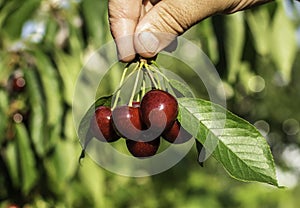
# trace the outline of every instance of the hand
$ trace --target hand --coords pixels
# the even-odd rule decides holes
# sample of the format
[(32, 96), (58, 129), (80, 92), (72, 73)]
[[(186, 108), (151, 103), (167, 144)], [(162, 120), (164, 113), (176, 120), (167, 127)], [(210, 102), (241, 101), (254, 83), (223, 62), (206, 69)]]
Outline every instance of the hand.
[(109, 19), (111, 31), (116, 43), (118, 51), (119, 59), (125, 62), (129, 62), (134, 59), (137, 53), (146, 58), (150, 58), (154, 56), (160, 51), (170, 44), (177, 36), (183, 33), (195, 24), (204, 19), (215, 14), (224, 14), (233, 13), (250, 7), (256, 5), (271, 1), (273, 0), (109, 0)]

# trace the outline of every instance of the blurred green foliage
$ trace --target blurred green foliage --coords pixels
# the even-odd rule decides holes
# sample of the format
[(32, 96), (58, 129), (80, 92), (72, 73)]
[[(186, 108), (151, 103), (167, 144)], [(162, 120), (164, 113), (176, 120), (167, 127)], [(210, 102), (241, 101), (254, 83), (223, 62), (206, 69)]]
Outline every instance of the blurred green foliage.
[[(215, 65), (221, 76), (226, 90), (228, 109), (255, 124), (258, 128), (267, 133), (267, 138), (273, 152), (278, 169), (279, 182), (290, 187), (286, 189), (278, 189), (265, 185), (254, 183), (243, 183), (230, 178), (215, 160), (209, 159), (202, 168), (197, 165), (195, 148), (179, 163), (171, 169), (158, 175), (142, 178), (129, 178), (110, 173), (98, 166), (88, 157), (79, 165), (77, 160), (81, 150), (72, 119), (72, 101), (76, 79), (80, 69), (91, 53), (111, 39), (107, 17), (107, 1), (79, 0), (56, 1), (52, 0), (0, 0), (0, 166), (0, 207), (64, 207), (250, 207), (281, 207), (288, 208), (297, 207), (300, 190), (299, 180), (300, 136), (299, 130), (300, 114), (299, 108), (300, 98), (300, 62), (299, 45), (296, 41), (296, 31), (300, 24), (300, 12), (296, 2), (290, 1), (278, 1), (246, 11), (227, 16), (216, 16), (207, 19), (191, 29), (184, 36), (201, 47)], [(180, 71), (178, 66), (171, 64), (170, 67), (177, 73), (188, 78), (191, 86), (197, 86), (197, 81)], [(204, 92), (199, 92), (198, 96), (206, 97)], [(21, 76), (21, 83), (15, 82)], [(21, 84), (25, 80), (24, 90)]]

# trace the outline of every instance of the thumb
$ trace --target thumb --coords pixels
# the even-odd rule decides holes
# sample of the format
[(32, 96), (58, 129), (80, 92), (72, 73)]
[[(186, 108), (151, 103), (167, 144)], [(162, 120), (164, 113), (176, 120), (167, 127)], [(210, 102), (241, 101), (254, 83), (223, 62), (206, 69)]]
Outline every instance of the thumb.
[(179, 35), (183, 33), (192, 26), (199, 21), (215, 13), (216, 11), (214, 3), (210, 2), (223, 2), (223, 0), (219, 1), (203, 0), (162, 0), (155, 5), (139, 22), (136, 28), (135, 33), (134, 46), (137, 53), (146, 58), (152, 57), (167, 46)]

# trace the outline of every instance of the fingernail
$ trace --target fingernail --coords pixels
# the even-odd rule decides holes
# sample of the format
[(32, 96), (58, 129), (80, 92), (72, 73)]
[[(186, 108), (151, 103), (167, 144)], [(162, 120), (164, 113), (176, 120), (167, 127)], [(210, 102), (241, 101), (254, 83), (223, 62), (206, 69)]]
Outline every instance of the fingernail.
[(139, 38), (140, 42), (146, 51), (145, 52), (151, 53), (155, 53), (157, 50), (159, 45), (159, 41), (152, 33), (148, 32), (141, 32), (143, 33), (139, 34)]

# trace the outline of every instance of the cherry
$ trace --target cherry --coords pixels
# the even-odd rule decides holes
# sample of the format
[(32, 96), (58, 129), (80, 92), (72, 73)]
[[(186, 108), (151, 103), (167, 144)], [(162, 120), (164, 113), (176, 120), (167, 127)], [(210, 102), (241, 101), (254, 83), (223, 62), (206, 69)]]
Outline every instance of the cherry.
[(25, 89), (26, 85), (26, 81), (24, 75), (22, 71), (18, 69), (18, 70), (15, 71), (10, 75), (8, 84), (8, 88), (11, 92), (15, 93), (19, 93), (23, 91)]
[(192, 135), (187, 132), (181, 125), (178, 120), (175, 120), (175, 121), (171, 127), (163, 132), (162, 137), (166, 140), (171, 143), (180, 144), (181, 144), (188, 141), (188, 140), (192, 138)]
[(24, 89), (26, 84), (25, 79), (21, 76), (17, 76), (15, 77), (14, 77), (12, 81), (13, 83), (12, 82), (13, 89), (15, 92), (19, 92), (23, 90)]
[(141, 136), (143, 127), (143, 124), (141, 120), (140, 115), (138, 104), (137, 103), (132, 106), (133, 107), (127, 106), (120, 106), (114, 109), (112, 113), (112, 115), (114, 126), (116, 130), (120, 135), (121, 136), (128, 139), (136, 140)]
[(119, 139), (119, 137), (116, 133), (113, 127), (111, 116), (112, 114), (111, 110), (109, 107), (101, 106), (95, 110), (95, 115), (93, 118), (92, 116), (90, 128), (93, 136), (95, 136), (98, 140), (102, 141), (113, 142)]
[(160, 90), (155, 89), (150, 91), (146, 93), (142, 99), (140, 106), (140, 110), (142, 118), (142, 120), (146, 125), (149, 129), (150, 125), (153, 130), (153, 131), (162, 132), (166, 129), (167, 129), (172, 125), (176, 118), (178, 113), (178, 104), (176, 98), (167, 92)]
[(160, 143), (160, 139), (158, 138), (148, 142), (139, 141), (135, 141), (127, 139), (126, 142), (126, 144), (127, 148), (132, 155), (136, 157), (147, 157), (155, 155), (159, 147)]

